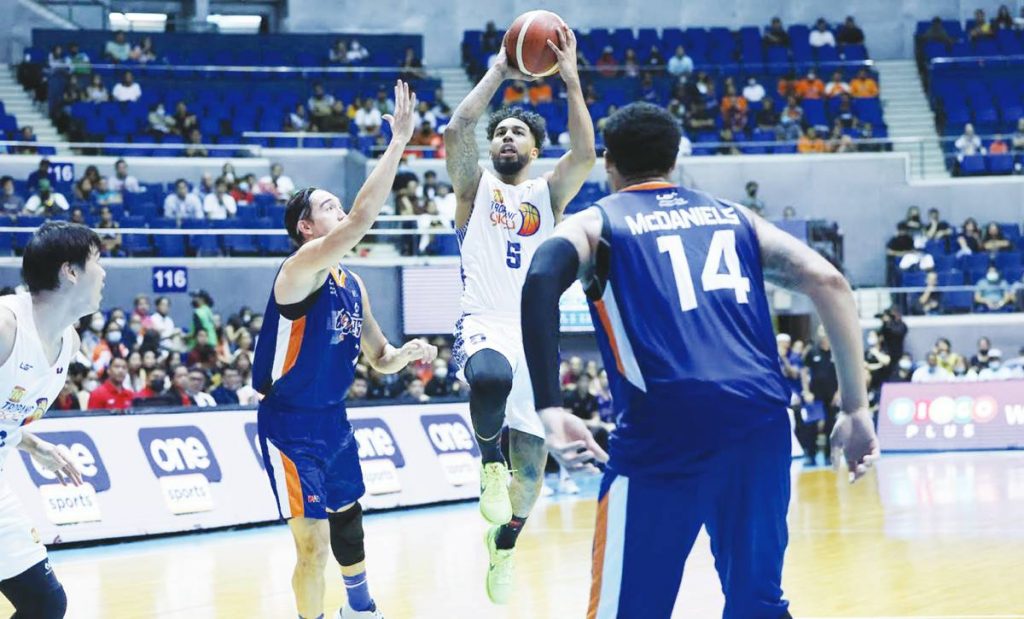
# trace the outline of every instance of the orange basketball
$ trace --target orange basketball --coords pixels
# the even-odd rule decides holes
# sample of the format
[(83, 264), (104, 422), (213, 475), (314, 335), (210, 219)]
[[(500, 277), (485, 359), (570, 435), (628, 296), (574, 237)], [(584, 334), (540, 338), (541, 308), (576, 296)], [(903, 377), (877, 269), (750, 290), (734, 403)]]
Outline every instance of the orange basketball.
[(560, 16), (552, 12), (543, 10), (534, 10), (525, 13), (516, 18), (506, 33), (504, 43), (507, 57), (510, 64), (524, 73), (533, 77), (552, 75), (558, 71), (556, 54), (545, 44), (549, 40), (557, 46), (559, 42), (557, 31), (566, 24)]

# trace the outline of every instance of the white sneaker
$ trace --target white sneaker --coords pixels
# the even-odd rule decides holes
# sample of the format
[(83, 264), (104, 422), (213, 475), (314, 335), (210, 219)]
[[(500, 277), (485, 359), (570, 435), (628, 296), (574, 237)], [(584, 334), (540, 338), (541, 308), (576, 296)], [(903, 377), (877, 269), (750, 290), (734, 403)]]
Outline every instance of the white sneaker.
[(479, 508), (482, 515), (491, 525), (502, 525), (508, 523), (513, 516), (508, 487), (510, 478), (508, 469), (504, 463), (496, 462), (483, 465), (481, 473), (481, 490)]
[(567, 477), (560, 480), (558, 488), (559, 493), (564, 494), (575, 495), (580, 493), (580, 489), (571, 477)]
[(347, 602), (340, 608), (336, 616), (336, 619), (384, 619), (384, 615), (375, 604), (372, 610), (364, 611), (356, 611), (351, 608)]

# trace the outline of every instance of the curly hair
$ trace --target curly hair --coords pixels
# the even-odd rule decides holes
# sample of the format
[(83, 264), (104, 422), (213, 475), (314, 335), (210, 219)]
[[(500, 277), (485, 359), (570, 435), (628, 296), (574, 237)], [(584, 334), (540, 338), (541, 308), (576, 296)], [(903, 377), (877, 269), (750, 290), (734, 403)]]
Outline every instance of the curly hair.
[(607, 158), (614, 162), (619, 172), (627, 176), (639, 176), (647, 174), (668, 172), (674, 165), (678, 152), (681, 134), (678, 123), (664, 108), (648, 103), (638, 102), (623, 107), (609, 117), (603, 132)]
[(545, 119), (541, 115), (524, 109), (520, 107), (504, 107), (491, 114), (487, 129), (487, 134), (489, 139), (493, 139), (497, 126), (503, 121), (509, 118), (514, 118), (526, 124), (534, 138), (536, 148), (542, 149), (547, 132)]

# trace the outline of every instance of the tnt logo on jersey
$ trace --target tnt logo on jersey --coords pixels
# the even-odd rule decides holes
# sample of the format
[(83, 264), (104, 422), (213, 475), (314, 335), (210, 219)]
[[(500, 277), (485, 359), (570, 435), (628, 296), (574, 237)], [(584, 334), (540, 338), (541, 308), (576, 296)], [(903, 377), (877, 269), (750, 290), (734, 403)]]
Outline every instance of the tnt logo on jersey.
[(479, 483), (479, 450), (469, 426), (463, 417), (457, 414), (422, 415), (420, 420), (427, 437), (438, 457), (439, 462), (450, 484), (457, 487), (463, 485)]
[(84, 482), (82, 486), (60, 485), (55, 475), (29, 456), (26, 452), (20, 452), (23, 462), (30, 477), (44, 499), (44, 509), (49, 520), (58, 525), (101, 521), (102, 517), (97, 493), (108, 491), (111, 486), (109, 475), (99, 451), (90, 436), (80, 431), (42, 432), (35, 433), (40, 439), (66, 448), (72, 461), (82, 473)]
[(527, 202), (520, 203), (518, 209), (514, 210), (506, 206), (505, 201), (500, 189), (494, 189), (492, 197), (490, 219), (492, 225), (516, 232), (519, 236), (528, 237), (533, 235), (539, 230), (541, 217), (539, 209), (534, 205)]
[(197, 426), (178, 426), (174, 427), (140, 428), (138, 432), (140, 443), (154, 474), (159, 479), (167, 508), (174, 514), (186, 514), (213, 510), (213, 499), (209, 483), (221, 481), (222, 476), (218, 461), (204, 433)]
[(383, 419), (377, 418), (351, 419), (354, 436), (358, 444), (358, 455), (360, 460), (367, 492), (372, 495), (382, 495), (400, 493), (401, 487), (397, 469), (405, 467), (404, 457), (391, 429)]
[(347, 335), (351, 335), (356, 338), (360, 337), (363, 324), (363, 320), (359, 303), (355, 303), (353, 313), (346, 310), (332, 312), (330, 328), (333, 332), (331, 344), (337, 344), (345, 340)]
[(21, 403), (26, 393), (26, 388), (19, 386), (15, 386), (12, 390), (3, 404), (0, 408), (0, 421), (8, 421), (21, 422), (24, 418), (33, 414), (38, 408), (35, 403)]

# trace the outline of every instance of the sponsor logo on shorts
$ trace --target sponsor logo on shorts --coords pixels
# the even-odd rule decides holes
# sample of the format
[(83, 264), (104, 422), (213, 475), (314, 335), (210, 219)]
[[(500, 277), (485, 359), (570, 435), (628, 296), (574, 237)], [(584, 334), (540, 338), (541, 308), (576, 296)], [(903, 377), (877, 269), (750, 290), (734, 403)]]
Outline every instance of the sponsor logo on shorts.
[[(109, 490), (111, 485), (110, 479), (102, 458), (95, 444), (89, 435), (81, 431), (66, 431), (62, 432), (39, 432), (34, 434), (42, 440), (66, 447), (73, 461), (82, 473), (84, 481), (88, 482), (96, 492), (103, 492)], [(48, 485), (60, 485), (55, 475), (41, 466), (26, 453), (22, 450), (21, 456), (27, 470), (35, 486), (42, 487)]]
[(198, 474), (203, 476), (208, 482), (221, 482), (222, 475), (217, 459), (204, 433), (196, 426), (140, 428), (138, 434), (141, 445), (154, 474), (158, 478)]

